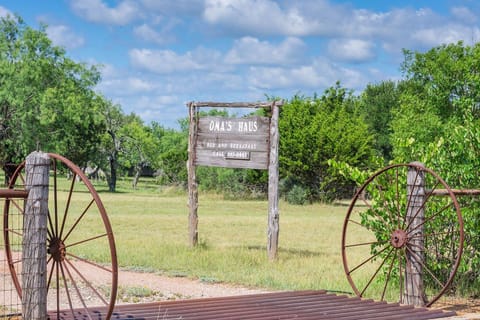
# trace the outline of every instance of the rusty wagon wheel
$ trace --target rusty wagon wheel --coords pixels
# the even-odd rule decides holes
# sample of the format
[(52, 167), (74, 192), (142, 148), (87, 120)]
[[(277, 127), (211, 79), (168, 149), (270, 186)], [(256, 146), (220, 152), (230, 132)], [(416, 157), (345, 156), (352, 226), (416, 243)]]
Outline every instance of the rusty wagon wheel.
[[(56, 154), (49, 154), (50, 159), (49, 203), (47, 239), (47, 261), (48, 311), (51, 317), (58, 319), (65, 317), (88, 319), (96, 319), (101, 315), (108, 320), (111, 316), (116, 298), (118, 271), (116, 252), (112, 229), (104, 207), (95, 189), (82, 171), (68, 159)], [(21, 270), (22, 266), (22, 244), (24, 200), (14, 199), (6, 199), (4, 209), (4, 237), (6, 254), (13, 282), (21, 299), (22, 296)], [(9, 188), (20, 189), (25, 188), (25, 164), (23, 163), (16, 170), (9, 183)]]
[[(433, 171), (416, 163), (391, 165), (380, 170), (373, 175), (358, 189), (351, 202), (343, 225), (342, 244), (342, 257), (347, 278), (356, 295), (384, 301), (397, 301), (403, 304), (431, 306), (449, 288), (460, 262), (464, 241), (463, 222), (458, 202), (450, 187)], [(421, 288), (419, 292), (411, 292), (414, 287)], [(434, 195), (441, 190), (446, 196)], [(424, 188), (420, 187), (424, 180)], [(407, 174), (410, 172), (407, 184)]]

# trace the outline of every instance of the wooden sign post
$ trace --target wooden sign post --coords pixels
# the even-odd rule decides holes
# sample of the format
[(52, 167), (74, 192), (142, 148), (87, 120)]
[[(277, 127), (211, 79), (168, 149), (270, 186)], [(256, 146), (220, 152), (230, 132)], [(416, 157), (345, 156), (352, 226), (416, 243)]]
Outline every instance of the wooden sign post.
[[(188, 154), (189, 224), (189, 244), (194, 247), (198, 241), (198, 194), (196, 178), (196, 166), (199, 165), (231, 168), (258, 169), (269, 169), (269, 189), (268, 237), (268, 255), (270, 259), (275, 259), (277, 255), (279, 227), (278, 198), (278, 150), (279, 138), (278, 127), (279, 107), (284, 103), (277, 101), (271, 102), (249, 103), (190, 102), (188, 105), (190, 122)], [(227, 108), (268, 108), (271, 113), (270, 117), (253, 116), (238, 118), (211, 116), (200, 117), (198, 111), (200, 107)]]

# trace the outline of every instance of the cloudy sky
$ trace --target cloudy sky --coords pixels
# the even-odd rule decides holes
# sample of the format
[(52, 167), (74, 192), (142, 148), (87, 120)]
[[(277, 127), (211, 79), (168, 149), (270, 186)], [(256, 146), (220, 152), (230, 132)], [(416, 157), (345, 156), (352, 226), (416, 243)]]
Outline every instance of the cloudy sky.
[(177, 128), (177, 120), (187, 116), (186, 101), (264, 101), (268, 95), (289, 99), (296, 93), (311, 97), (315, 92), (320, 94), (339, 80), (343, 86), (361, 92), (367, 84), (401, 77), (402, 48), (423, 51), (438, 45), (462, 40), (468, 45), (480, 41), (480, 3), (475, 0), (402, 0), (335, 1), (321, 0), (120, 0), (116, 1), (96, 0), (0, 0), (0, 16), (17, 13), (32, 27), (38, 28), (40, 22), (48, 24), (47, 32), (54, 44), (65, 47), (69, 56), (77, 61), (102, 65), (102, 80), (97, 89), (106, 97), (121, 106), (125, 112), (135, 112), (147, 122), (155, 121), (167, 127)]

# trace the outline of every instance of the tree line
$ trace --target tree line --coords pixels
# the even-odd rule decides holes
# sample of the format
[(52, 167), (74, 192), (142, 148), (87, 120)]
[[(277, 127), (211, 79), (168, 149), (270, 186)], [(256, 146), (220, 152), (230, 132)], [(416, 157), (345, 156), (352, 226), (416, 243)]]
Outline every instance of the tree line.
[[(312, 96), (296, 95), (288, 99), (280, 111), (280, 175), (283, 195), (296, 202), (326, 200), (351, 196), (356, 183), (354, 178), (345, 176), (334, 163), (344, 163), (364, 171), (372, 171), (390, 162), (422, 161), (449, 177), (451, 184), (459, 187), (475, 183), (467, 173), (472, 172), (476, 162), (464, 167), (466, 161), (475, 161), (477, 153), (477, 124), (480, 112), (479, 97), (480, 92), (479, 45), (468, 46), (460, 43), (440, 46), (423, 53), (404, 50), (404, 61), (400, 66), (403, 76), (399, 81), (388, 80), (367, 85), (359, 95), (337, 82), (323, 92)], [(71, 159), (81, 167), (89, 165), (100, 168), (105, 172), (111, 191), (115, 190), (117, 175), (133, 174), (134, 187), (144, 167), (154, 168), (160, 184), (186, 185), (188, 118), (178, 119), (180, 129), (166, 128), (155, 122), (147, 124), (135, 113), (125, 114), (120, 105), (116, 105), (94, 89), (101, 79), (99, 67), (71, 60), (64, 49), (53, 45), (46, 33), (45, 24), (36, 30), (26, 25), (20, 16), (8, 17), (0, 20), (0, 163), (7, 174), (12, 170), (10, 165), (20, 163), (28, 153), (38, 148), (59, 153)], [(266, 175), (263, 171), (211, 168), (198, 168), (201, 187), (255, 196), (265, 193)], [(230, 116), (226, 110), (212, 110), (203, 114)], [(451, 173), (462, 169), (462, 179)]]

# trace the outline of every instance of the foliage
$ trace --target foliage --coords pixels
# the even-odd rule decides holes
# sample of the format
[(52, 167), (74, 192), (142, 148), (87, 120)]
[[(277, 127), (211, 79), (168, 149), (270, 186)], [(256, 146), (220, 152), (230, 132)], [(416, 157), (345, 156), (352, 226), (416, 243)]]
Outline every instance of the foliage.
[(236, 199), (248, 199), (265, 198), (267, 193), (268, 175), (266, 170), (242, 169), (230, 168), (208, 167), (197, 167), (197, 177), (201, 190), (218, 192), (223, 194), (225, 198)]
[(157, 153), (156, 149), (159, 143), (157, 137), (153, 134), (153, 130), (149, 127), (145, 126), (142, 120), (136, 115), (132, 113), (127, 118), (125, 125), (121, 128), (120, 133), (124, 138), (124, 155), (122, 158), (122, 163), (125, 168), (133, 168), (133, 177), (132, 186), (135, 190), (139, 179), (144, 169), (148, 167), (158, 167), (157, 161), (158, 161)]
[(287, 192), (286, 197), (286, 201), (291, 204), (298, 205), (303, 205), (307, 202), (308, 198), (308, 194), (306, 190), (302, 186), (298, 185), (295, 185)]
[(462, 118), (464, 113), (467, 111), (475, 118), (479, 118), (480, 114), (479, 104), (480, 98), (480, 89), (478, 85), (480, 81), (480, 66), (478, 62), (480, 58), (480, 42), (472, 46), (466, 46), (461, 42), (445, 45), (433, 48), (425, 53), (413, 52), (408, 50), (404, 50), (405, 61), (401, 67), (407, 79), (412, 81), (420, 87), (423, 92), (423, 96), (428, 104), (436, 108), (436, 112), (441, 119), (446, 120), (452, 117)]
[(151, 123), (152, 133), (158, 143), (156, 150), (157, 150), (157, 156), (156, 160), (157, 166), (157, 177), (160, 184), (177, 185), (185, 187), (187, 186), (187, 164), (188, 156), (187, 152), (188, 142), (188, 126), (181, 131), (177, 131), (172, 129), (166, 129), (156, 123)]
[(99, 137), (105, 126), (101, 114), (103, 105), (100, 97), (94, 93), (93, 88), (99, 81), (99, 73), (97, 69), (69, 59), (62, 48), (53, 46), (45, 31), (45, 26), (35, 30), (27, 26), (20, 17), (0, 17), (0, 163), (4, 165), (10, 162), (19, 163), (31, 152), (39, 148), (46, 151), (60, 153), (68, 157), (80, 165), (86, 164), (87, 160), (94, 154), (99, 143)]
[(398, 107), (400, 90), (398, 85), (392, 81), (383, 81), (377, 84), (368, 84), (367, 86), (360, 96), (359, 106), (364, 115), (364, 120), (368, 125), (374, 135), (374, 147), (380, 156), (384, 158), (387, 163), (391, 159), (392, 145), (390, 141), (390, 136), (392, 132), (391, 123), (393, 116), (392, 111)]
[[(465, 189), (479, 188), (480, 184), (480, 178), (477, 171), (480, 166), (480, 120), (467, 121), (461, 126), (455, 123), (450, 123), (446, 125), (446, 129), (449, 133), (448, 138), (440, 137), (436, 141), (425, 146), (425, 151), (424, 155), (420, 160), (428, 166), (434, 168), (448, 183), (452, 188)], [(464, 223), (465, 240), (464, 245), (464, 258), (457, 277), (457, 286), (463, 290), (467, 290), (478, 289), (470, 293), (474, 295), (479, 295), (480, 259), (480, 237), (478, 233), (480, 226), (480, 220), (477, 215), (480, 209), (480, 204), (476, 198), (464, 197), (459, 197)]]
[(298, 96), (282, 107), (279, 124), (280, 136), (280, 174), (282, 179), (289, 178), (302, 183), (307, 189), (311, 200), (323, 198), (321, 199), (327, 200), (351, 193), (352, 189), (352, 182), (347, 180), (330, 169), (327, 161), (331, 160), (342, 161), (358, 167), (366, 167), (372, 154), (372, 136), (359, 111), (354, 97), (338, 85), (326, 90), (323, 96), (312, 99)]
[[(470, 47), (460, 43), (441, 46), (424, 53), (406, 51), (403, 68), (410, 86), (401, 96), (401, 102), (393, 124), (394, 131), (393, 138), (395, 161), (404, 162), (418, 160), (439, 173), (452, 188), (479, 188), (480, 180), (477, 171), (480, 166), (480, 154), (479, 150), (480, 136), (479, 128), (480, 82), (480, 68), (478, 64), (480, 56), (480, 44)], [(456, 287), (473, 291), (472, 295), (478, 295), (478, 282), (480, 266), (480, 238), (478, 234), (479, 223), (478, 214), (479, 204), (471, 199), (461, 197), (462, 209), (466, 235), (464, 259), (457, 275)]]

